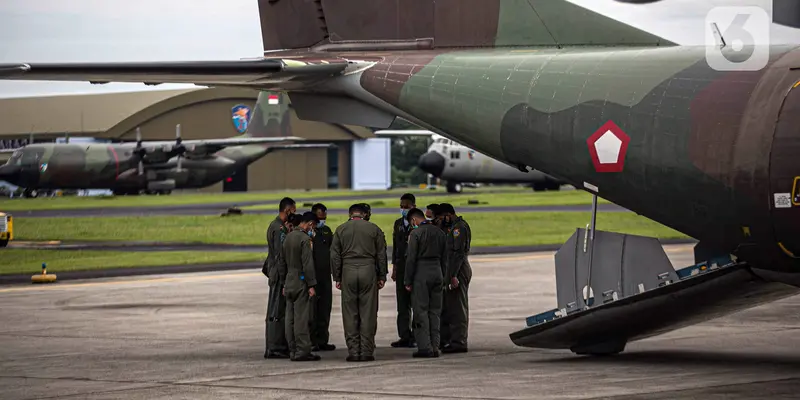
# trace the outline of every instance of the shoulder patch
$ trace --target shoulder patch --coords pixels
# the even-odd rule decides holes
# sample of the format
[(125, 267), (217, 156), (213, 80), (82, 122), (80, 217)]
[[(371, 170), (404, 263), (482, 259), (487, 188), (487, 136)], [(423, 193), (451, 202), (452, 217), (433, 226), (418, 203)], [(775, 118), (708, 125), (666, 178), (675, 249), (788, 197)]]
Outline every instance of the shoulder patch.
[(454, 237), (458, 237), (460, 234), (460, 229), (456, 228), (452, 231)]

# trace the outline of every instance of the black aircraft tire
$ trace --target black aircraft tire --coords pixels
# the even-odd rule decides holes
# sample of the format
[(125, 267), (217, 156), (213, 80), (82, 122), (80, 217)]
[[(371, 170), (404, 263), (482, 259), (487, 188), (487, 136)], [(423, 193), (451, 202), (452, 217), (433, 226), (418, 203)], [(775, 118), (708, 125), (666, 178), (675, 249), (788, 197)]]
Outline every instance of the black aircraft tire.
[(6, 239), (2, 239), (4, 240), (0, 240), (0, 248), (8, 247), (7, 246), (10, 240)]
[(535, 183), (532, 185), (532, 189), (536, 192), (541, 192), (546, 190), (547, 189), (547, 185), (543, 183)]
[(461, 184), (454, 182), (447, 182), (447, 192), (450, 193), (461, 193), (463, 189)]

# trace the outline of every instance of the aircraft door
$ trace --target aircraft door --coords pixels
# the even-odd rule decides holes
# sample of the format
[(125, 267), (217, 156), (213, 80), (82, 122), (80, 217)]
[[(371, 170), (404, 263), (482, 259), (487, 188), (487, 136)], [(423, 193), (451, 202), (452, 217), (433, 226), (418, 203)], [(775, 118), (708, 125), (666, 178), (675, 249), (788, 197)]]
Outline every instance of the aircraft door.
[(787, 93), (780, 112), (773, 140), (770, 164), (770, 179), (773, 227), (777, 241), (785, 254), (794, 258), (800, 258), (800, 72), (796, 83)]
[(34, 187), (39, 182), (40, 174), (47, 170), (47, 164), (41, 162), (45, 151), (42, 149), (23, 149), (20, 164), (20, 179), (22, 186), (29, 187)]

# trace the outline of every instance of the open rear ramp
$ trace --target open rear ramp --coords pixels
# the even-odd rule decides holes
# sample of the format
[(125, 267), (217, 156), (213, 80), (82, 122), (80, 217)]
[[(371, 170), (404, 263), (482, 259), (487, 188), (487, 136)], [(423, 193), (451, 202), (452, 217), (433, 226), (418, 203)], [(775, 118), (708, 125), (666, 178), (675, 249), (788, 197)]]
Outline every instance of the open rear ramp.
[(797, 293), (797, 288), (780, 283), (765, 281), (752, 273), (748, 265), (737, 262), (729, 257), (720, 257), (677, 270), (672, 267), (658, 239), (600, 231), (595, 232), (594, 246), (590, 246), (587, 230), (578, 229), (555, 255), (558, 308), (526, 318), (526, 328), (510, 334), (511, 341), (519, 346), (536, 348), (569, 349), (578, 354), (614, 354), (623, 351), (627, 343), (702, 322), (783, 298)]

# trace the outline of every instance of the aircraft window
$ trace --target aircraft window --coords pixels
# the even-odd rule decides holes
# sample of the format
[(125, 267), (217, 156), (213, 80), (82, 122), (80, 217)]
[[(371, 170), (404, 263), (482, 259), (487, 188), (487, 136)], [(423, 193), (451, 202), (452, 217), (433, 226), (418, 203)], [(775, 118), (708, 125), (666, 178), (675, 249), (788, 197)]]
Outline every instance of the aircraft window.
[(24, 151), (21, 158), (21, 164), (24, 165), (34, 165), (38, 164), (41, 155), (40, 152), (36, 151)]
[(450, 156), (451, 159), (460, 159), (460, 151), (451, 151)]

